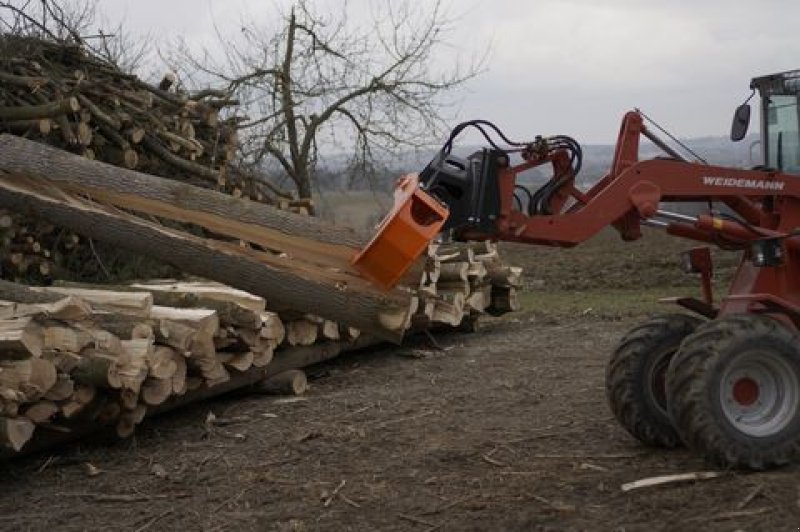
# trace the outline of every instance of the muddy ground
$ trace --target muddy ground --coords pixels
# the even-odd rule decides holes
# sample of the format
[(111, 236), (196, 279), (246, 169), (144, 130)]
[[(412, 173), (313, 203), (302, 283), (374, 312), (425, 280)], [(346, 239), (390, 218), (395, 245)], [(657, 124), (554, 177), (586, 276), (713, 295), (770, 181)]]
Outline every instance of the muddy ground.
[[(268, 397), (230, 397), (201, 404), (146, 422), (132, 441), (109, 443), (93, 441), (4, 465), (0, 502), (0, 528), (6, 530), (327, 530), (781, 530), (797, 530), (800, 525), (800, 466), (763, 473), (726, 472), (720, 479), (622, 493), (621, 484), (654, 475), (707, 470), (703, 461), (685, 450), (666, 451), (643, 448), (616, 424), (607, 407), (602, 383), (606, 358), (621, 334), (648, 315), (661, 310), (651, 296), (672, 290), (691, 294), (693, 281), (673, 272), (675, 244), (658, 238), (628, 248), (605, 236), (579, 250), (538, 252), (516, 247), (507, 252), (529, 269), (527, 284), (536, 289), (524, 297), (525, 311), (486, 323), (479, 335), (440, 334), (435, 337), (442, 350), (434, 349), (426, 338), (404, 348), (384, 348), (349, 355), (311, 370), (312, 390), (299, 400)], [(230, 424), (210, 427), (206, 422), (209, 412)], [(101, 472), (89, 476), (87, 462)]]

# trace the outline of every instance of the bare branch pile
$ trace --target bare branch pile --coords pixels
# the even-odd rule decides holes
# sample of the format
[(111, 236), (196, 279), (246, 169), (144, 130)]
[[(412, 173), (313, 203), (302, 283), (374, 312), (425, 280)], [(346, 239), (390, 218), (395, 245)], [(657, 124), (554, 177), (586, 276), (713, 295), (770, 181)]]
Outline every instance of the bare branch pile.
[[(0, 38), (0, 130), (41, 142), (93, 159), (166, 177), (252, 199), (270, 201), (269, 191), (259, 187), (255, 178), (232, 167), (237, 145), (236, 117), (221, 117), (226, 108), (238, 104), (226, 92), (208, 89), (192, 93), (176, 91), (176, 77), (169, 72), (157, 87), (150, 85), (92, 54), (79, 44), (5, 35)], [(5, 258), (2, 264), (4, 278), (46, 282), (58, 268), (70, 269), (68, 256), (77, 247), (85, 247), (76, 236), (16, 215), (0, 214), (0, 250)]]

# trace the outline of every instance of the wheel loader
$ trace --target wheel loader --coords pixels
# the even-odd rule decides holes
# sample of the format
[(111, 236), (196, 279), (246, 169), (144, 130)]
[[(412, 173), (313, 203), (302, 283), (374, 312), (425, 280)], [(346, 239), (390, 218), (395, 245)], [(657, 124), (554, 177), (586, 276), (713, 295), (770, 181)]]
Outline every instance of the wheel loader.
[[(352, 259), (363, 275), (384, 288), (392, 287), (438, 233), (460, 240), (512, 241), (539, 245), (569, 247), (580, 244), (610, 225), (628, 242), (642, 237), (641, 226), (650, 226), (703, 244), (683, 254), (684, 269), (700, 275), (702, 298), (674, 298), (683, 311), (652, 318), (627, 333), (611, 355), (606, 372), (607, 397), (614, 416), (627, 431), (646, 445), (669, 448), (685, 444), (721, 467), (764, 469), (800, 460), (800, 175), (800, 74), (799, 70), (753, 78), (749, 99), (736, 109), (731, 130), (732, 141), (744, 139), (750, 120), (750, 101), (757, 93), (760, 104), (762, 165), (749, 169), (729, 168), (686, 159), (673, 143), (665, 141), (638, 110), (624, 115), (610, 170), (586, 191), (575, 185), (583, 157), (580, 145), (569, 136), (537, 136), (531, 141), (513, 142), (489, 121), (475, 120), (457, 125), (435, 158), (419, 174), (402, 177), (395, 193), (395, 204), (371, 242)], [(713, 264), (709, 246), (741, 252), (741, 259), (727, 294), (715, 300), (712, 288)], [(487, 141), (486, 147), (464, 158), (452, 153), (456, 138), (467, 128), (476, 129)], [(520, 174), (534, 168), (545, 169), (550, 177), (538, 189), (521, 185)], [(647, 160), (640, 159), (640, 140), (648, 140), (664, 154)], [(694, 214), (679, 213), (676, 204), (692, 204)]]

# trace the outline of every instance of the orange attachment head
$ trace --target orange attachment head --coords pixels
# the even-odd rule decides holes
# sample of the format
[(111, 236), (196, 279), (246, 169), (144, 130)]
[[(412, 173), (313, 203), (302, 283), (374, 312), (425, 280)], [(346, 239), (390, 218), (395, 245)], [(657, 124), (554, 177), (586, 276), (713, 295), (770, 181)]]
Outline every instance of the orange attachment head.
[(427, 247), (429, 243), (439, 232), (446, 220), (449, 212), (445, 206), (418, 187), (418, 178), (416, 174), (409, 174), (398, 180), (394, 195), (394, 205), (391, 211), (378, 226), (376, 234), (367, 246), (353, 257), (352, 263), (366, 278), (387, 290), (393, 287)]

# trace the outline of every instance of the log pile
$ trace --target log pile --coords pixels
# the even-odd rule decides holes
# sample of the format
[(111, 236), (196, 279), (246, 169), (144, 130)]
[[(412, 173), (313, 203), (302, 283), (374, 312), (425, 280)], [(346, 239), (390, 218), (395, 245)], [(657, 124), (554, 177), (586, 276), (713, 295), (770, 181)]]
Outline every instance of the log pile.
[[(69, 286), (27, 288), (2, 281), (0, 291), (0, 446), (19, 452), (33, 435), (35, 427), (67, 433), (78, 428), (112, 426), (120, 438), (130, 436), (149, 410), (213, 389), (225, 390), (251, 384), (241, 376), (263, 379), (279, 345), (284, 353), (280, 360), (299, 356), (291, 351), (294, 346), (320, 344), (333, 332), (323, 319), (313, 336), (293, 337), (285, 333), (293, 328), (293, 321), (285, 322), (276, 313), (266, 310), (265, 299), (213, 283), (198, 282), (186, 283), (162, 282), (124, 286), (117, 290)], [(305, 361), (315, 362), (334, 351), (329, 348), (323, 354), (309, 350), (298, 354)], [(356, 332), (335, 331), (342, 344), (354, 345)], [(312, 324), (311, 317), (302, 317), (298, 321)]]
[[(307, 386), (302, 374), (292, 371), (336, 356), (343, 351), (367, 346), (379, 341), (353, 328), (310, 314), (270, 311), (264, 298), (216, 283), (205, 281), (158, 281), (110, 286), (62, 282), (50, 287), (31, 287), (0, 281), (0, 446), (6, 455), (23, 451), (37, 433), (46, 442), (55, 435), (62, 438), (103, 427), (112, 428), (119, 437), (129, 437), (146, 415), (245, 386), (258, 393), (301, 393)], [(501, 306), (492, 297), (495, 287), (513, 294), (515, 280), (504, 274), (489, 275), (488, 271), (503, 269), (492, 244), (472, 244), (459, 247), (431, 245), (420, 293), (421, 305), (408, 327), (416, 330), (445, 325), (453, 327), (472, 321), (485, 312), (502, 312), (510, 305), (507, 297)]]
[(420, 286), (417, 292), (419, 303), (412, 317), (412, 328), (423, 329), (444, 325), (471, 328), (480, 316), (486, 314), (497, 316), (519, 309), (516, 292), (521, 285), (521, 268), (507, 265), (500, 260), (496, 244), (488, 242), (457, 244), (430, 244), (421, 274)]
[[(151, 85), (91, 54), (80, 45), (4, 35), (0, 39), (0, 133), (9, 133), (40, 142), (92, 159), (217, 190), (238, 197), (247, 197), (261, 201), (273, 201), (272, 196), (260, 180), (231, 164), (237, 149), (237, 119), (224, 111), (238, 104), (226, 92), (208, 89), (191, 93), (178, 90), (175, 75), (168, 72), (158, 86)], [(68, 274), (79, 277), (91, 254), (87, 243), (74, 234), (58, 227), (16, 214), (0, 211), (0, 247), (3, 277), (39, 283)], [(286, 208), (305, 211), (308, 207), (283, 198)]]

